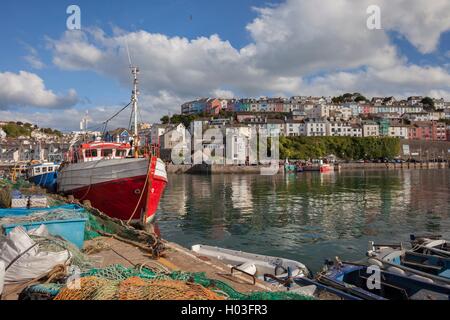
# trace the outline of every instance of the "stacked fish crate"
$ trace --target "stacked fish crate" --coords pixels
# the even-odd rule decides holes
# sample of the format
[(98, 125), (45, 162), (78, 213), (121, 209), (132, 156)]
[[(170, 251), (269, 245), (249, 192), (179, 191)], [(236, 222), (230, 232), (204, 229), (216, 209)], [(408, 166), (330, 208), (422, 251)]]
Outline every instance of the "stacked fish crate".
[(28, 207), (29, 197), (28, 197), (24, 195), (19, 191), (17, 190), (13, 190), (11, 194), (11, 208), (24, 208)]
[(29, 207), (32, 208), (43, 208), (47, 207), (47, 197), (40, 195), (34, 195), (29, 198)]
[(29, 196), (23, 195), (20, 191), (16, 190), (14, 190), (11, 194), (11, 208), (44, 208), (48, 206), (47, 197), (42, 195), (35, 195)]

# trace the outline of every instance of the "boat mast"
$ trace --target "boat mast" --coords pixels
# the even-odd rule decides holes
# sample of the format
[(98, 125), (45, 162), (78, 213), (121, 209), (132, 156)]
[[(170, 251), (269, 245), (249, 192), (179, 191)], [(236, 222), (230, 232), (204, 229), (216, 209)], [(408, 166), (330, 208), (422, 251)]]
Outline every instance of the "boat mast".
[(131, 67), (134, 80), (133, 81), (133, 85), (132, 98), (131, 96), (133, 106), (134, 118), (134, 128), (133, 137), (134, 153), (134, 157), (138, 159), (139, 153), (138, 151), (139, 147), (138, 126), (138, 97), (139, 93), (138, 86), (138, 80), (139, 68), (135, 67)]

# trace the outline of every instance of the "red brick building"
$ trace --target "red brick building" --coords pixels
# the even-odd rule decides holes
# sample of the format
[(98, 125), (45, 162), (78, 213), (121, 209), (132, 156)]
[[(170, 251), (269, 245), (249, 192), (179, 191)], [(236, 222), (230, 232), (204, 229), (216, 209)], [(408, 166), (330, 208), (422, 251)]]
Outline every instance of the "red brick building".
[(434, 121), (417, 121), (412, 124), (409, 130), (409, 139), (414, 140), (420, 140), (441, 141), (447, 141), (447, 136), (446, 127), (445, 123)]

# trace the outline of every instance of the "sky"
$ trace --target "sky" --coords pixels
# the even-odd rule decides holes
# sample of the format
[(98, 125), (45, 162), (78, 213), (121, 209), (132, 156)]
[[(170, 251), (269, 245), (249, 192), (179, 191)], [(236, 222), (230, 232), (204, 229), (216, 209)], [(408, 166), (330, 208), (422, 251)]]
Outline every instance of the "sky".
[[(233, 0), (191, 0), (67, 1), (63, 0), (19, 1), (2, 0), (0, 14), (0, 120), (25, 121), (66, 131), (79, 129), (80, 121), (87, 111), (91, 119), (90, 128), (94, 129), (129, 102), (132, 82), (126, 47), (128, 46), (133, 64), (140, 67), (140, 119), (145, 122), (158, 122), (163, 115), (179, 113), (182, 102), (201, 97), (246, 97), (308, 95), (333, 96), (348, 92), (360, 92), (367, 96), (394, 96), (401, 98), (411, 95), (426, 95), (450, 100), (450, 1), (446, 0)], [(67, 7), (73, 3), (81, 9), (81, 30), (67, 29)], [(373, 14), (366, 9), (372, 4), (380, 8), (381, 29), (369, 29), (366, 22)], [(128, 126), (130, 114), (128, 109), (111, 123), (111, 127)]]

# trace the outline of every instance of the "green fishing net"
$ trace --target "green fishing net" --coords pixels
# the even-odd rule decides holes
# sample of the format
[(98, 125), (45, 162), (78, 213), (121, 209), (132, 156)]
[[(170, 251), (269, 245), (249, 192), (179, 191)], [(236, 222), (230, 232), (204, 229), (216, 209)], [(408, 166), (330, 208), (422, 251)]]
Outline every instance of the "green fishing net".
[[(95, 277), (111, 281), (124, 281), (133, 277), (137, 277), (148, 280), (175, 280), (195, 283), (203, 286), (230, 300), (314, 300), (314, 298), (291, 292), (263, 292), (241, 293), (225, 283), (221, 281), (210, 279), (206, 277), (205, 273), (172, 272), (168, 273), (158, 273), (146, 268), (134, 269), (124, 267), (120, 265), (112, 265), (105, 268), (95, 268), (88, 271), (89, 272), (82, 273), (81, 277)], [(61, 284), (40, 284), (40, 285), (28, 287), (24, 292), (23, 296), (30, 298), (36, 294), (40, 295), (45, 294), (54, 297), (58, 294), (59, 290), (65, 287)]]

